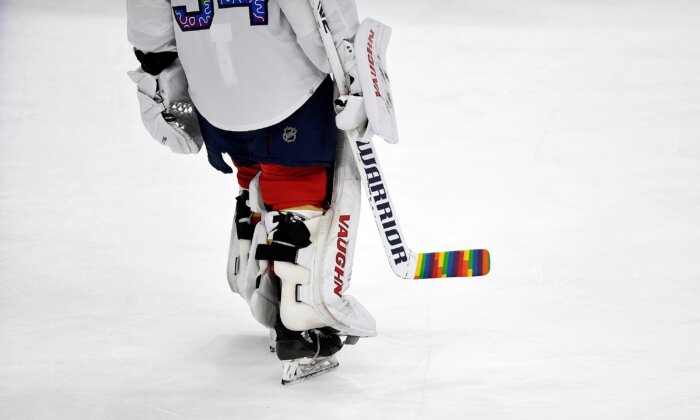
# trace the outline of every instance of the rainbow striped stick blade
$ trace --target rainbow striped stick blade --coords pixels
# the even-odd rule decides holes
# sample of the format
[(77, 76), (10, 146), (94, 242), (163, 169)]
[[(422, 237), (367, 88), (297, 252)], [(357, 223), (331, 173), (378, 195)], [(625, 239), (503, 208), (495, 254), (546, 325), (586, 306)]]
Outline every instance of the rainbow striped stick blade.
[(414, 279), (442, 278), (455, 277), (468, 277), (483, 276), (488, 274), (490, 270), (490, 254), (488, 250), (482, 249), (476, 249), (472, 250), (467, 250), (427, 253), (420, 253), (416, 254), (417, 258)]

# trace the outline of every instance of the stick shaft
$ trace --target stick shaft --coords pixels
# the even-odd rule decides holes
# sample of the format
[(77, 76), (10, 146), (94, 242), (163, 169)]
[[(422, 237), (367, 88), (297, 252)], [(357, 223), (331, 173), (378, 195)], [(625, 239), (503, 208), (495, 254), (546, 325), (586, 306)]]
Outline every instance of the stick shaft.
[(349, 94), (349, 88), (346, 83), (345, 74), (339, 57), (335, 45), (332, 34), (328, 25), (323, 5), (321, 0), (309, 0), (313, 11), (322, 41), (328, 57), (334, 79), (336, 83), (341, 96)]
[[(346, 136), (377, 226), (388, 261), (394, 273), (403, 279), (417, 279), (447, 277), (466, 277), (486, 275), (490, 268), (490, 256), (487, 250), (472, 250), (426, 253), (420, 254), (413, 251), (405, 244), (404, 238), (373, 143), (373, 132), (369, 123), (362, 134), (356, 129), (346, 131)], [(322, 0), (309, 0), (340, 95), (345, 95), (349, 92), (344, 73), (323, 8)]]

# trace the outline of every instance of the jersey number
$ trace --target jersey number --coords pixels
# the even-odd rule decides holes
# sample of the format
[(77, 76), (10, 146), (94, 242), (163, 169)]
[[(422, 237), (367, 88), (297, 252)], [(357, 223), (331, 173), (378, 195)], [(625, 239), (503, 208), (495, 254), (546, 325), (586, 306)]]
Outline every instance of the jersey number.
[(198, 0), (198, 11), (188, 12), (186, 6), (181, 6), (173, 7), (173, 12), (176, 20), (179, 26), (182, 31), (189, 31), (206, 30), (210, 28), (213, 22), (215, 10), (213, 2), (216, 1), (219, 9), (239, 7), (244, 7), (248, 8), (250, 21), (250, 25), (255, 26), (268, 24), (268, 1), (270, 0)]

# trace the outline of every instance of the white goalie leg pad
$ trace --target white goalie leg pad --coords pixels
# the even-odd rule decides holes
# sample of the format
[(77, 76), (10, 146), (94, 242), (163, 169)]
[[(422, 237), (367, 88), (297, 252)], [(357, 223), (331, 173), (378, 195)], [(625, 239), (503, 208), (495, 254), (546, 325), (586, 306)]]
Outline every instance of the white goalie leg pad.
[(259, 245), (267, 246), (267, 231), (265, 227), (265, 222), (261, 221), (256, 226), (245, 274), (245, 283), (242, 290), (243, 295), (249, 303), (252, 315), (259, 322), (268, 328), (274, 328), (275, 322), (280, 310), (279, 292), (280, 284), (280, 280), (270, 269), (269, 262), (255, 259), (257, 249)]
[[(350, 284), (352, 264), (360, 210), (360, 179), (350, 151), (345, 149), (346, 140), (343, 136), (338, 142), (332, 206), (323, 216), (301, 211), (269, 213), (264, 221), (273, 244), (259, 248), (256, 257), (274, 260), (274, 271), (282, 282), (280, 313), (283, 324), (290, 329), (298, 331), (329, 326), (338, 331), (339, 335), (366, 337), (377, 335), (374, 317), (355, 299), (345, 294)], [(304, 245), (285, 243), (286, 234), (279, 234), (275, 232), (290, 230), (296, 235), (299, 231), (289, 223), (295, 220), (304, 225), (308, 232), (308, 243)]]
[(376, 336), (376, 322), (367, 309), (355, 298), (347, 294), (352, 276), (352, 269), (361, 205), (361, 185), (360, 176), (351, 151), (347, 145), (346, 135), (342, 131), (339, 135), (334, 178), (333, 200), (330, 208), (323, 217), (323, 222), (319, 227), (315, 243), (319, 249), (314, 254), (312, 276), (309, 286), (300, 288), (299, 299), (313, 306), (328, 322), (329, 326), (339, 331), (341, 335), (367, 337)]
[(243, 195), (247, 191), (241, 190), (236, 198), (236, 211), (233, 215), (233, 220), (231, 228), (231, 238), (229, 242), (228, 253), (228, 262), (226, 265), (226, 277), (228, 281), (228, 284), (232, 291), (241, 295), (239, 289), (237, 280), (240, 272), (245, 269), (246, 262), (241, 263), (241, 256), (247, 255), (250, 250), (250, 240), (241, 240), (238, 236), (238, 232), (236, 220), (238, 217), (238, 204)]
[(260, 192), (258, 175), (250, 183), (249, 205), (252, 213), (261, 215), (262, 220), (256, 224), (245, 269), (241, 273), (238, 281), (243, 296), (249, 302), (252, 315), (259, 322), (268, 328), (274, 328), (275, 322), (279, 313), (279, 279), (271, 271), (268, 262), (255, 259), (256, 252), (259, 245), (267, 245), (268, 232), (265, 223), (266, 210)]
[[(274, 272), (281, 280), (282, 285), (281, 289), (280, 312), (282, 323), (290, 330), (300, 331), (328, 326), (328, 322), (311, 306), (299, 299), (298, 295), (300, 288), (309, 285), (311, 278), (311, 271), (308, 266), (300, 265), (296, 263), (280, 261), (274, 261)], [(310, 239), (314, 238), (322, 219), (320, 211), (310, 211), (295, 211), (290, 213), (301, 216), (307, 219), (303, 223), (308, 231)], [(280, 223), (271, 220), (276, 217), (280, 217), (279, 213), (269, 213), (266, 219), (266, 226), (274, 226)], [(314, 251), (313, 240), (310, 245), (298, 251)]]
[(247, 268), (251, 246), (255, 228), (260, 219), (258, 208), (252, 209), (251, 202), (255, 204), (259, 195), (259, 184), (256, 182), (251, 182), (249, 190), (241, 189), (239, 194), (236, 198), (236, 207), (233, 220), (230, 241), (227, 268), (227, 277), (229, 285), (232, 291), (242, 296), (249, 303), (251, 291), (248, 285)]
[[(236, 199), (236, 209), (233, 217), (229, 248), (227, 268), (227, 279), (230, 287), (233, 292), (242, 295), (240, 287), (238, 283), (238, 279), (245, 270), (252, 237), (243, 239), (239, 233), (238, 224), (240, 216), (239, 209), (242, 205), (247, 205), (247, 200), (248, 190), (241, 189)], [(247, 235), (243, 234), (244, 238)]]
[(264, 326), (274, 331), (276, 320), (279, 313), (280, 295), (279, 279), (272, 273), (267, 271), (258, 278), (258, 286), (253, 293), (251, 297), (250, 304), (251, 312), (254, 318)]

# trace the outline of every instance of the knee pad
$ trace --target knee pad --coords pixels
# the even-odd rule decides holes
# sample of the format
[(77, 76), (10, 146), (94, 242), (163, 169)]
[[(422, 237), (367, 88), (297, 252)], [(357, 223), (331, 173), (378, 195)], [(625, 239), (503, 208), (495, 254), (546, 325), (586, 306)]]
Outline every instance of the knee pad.
[(373, 317), (355, 298), (346, 294), (351, 278), (355, 242), (359, 220), (360, 202), (360, 178), (350, 151), (345, 149), (345, 139), (339, 141), (333, 183), (333, 197), (330, 207), (322, 216), (320, 212), (295, 211), (270, 212), (265, 216), (263, 226), (267, 233), (267, 243), (258, 242), (253, 257), (259, 261), (272, 261), (274, 273), (281, 279), (280, 317), (286, 328), (297, 331), (316, 328), (330, 327), (342, 335), (365, 337), (376, 335), (376, 325)]

